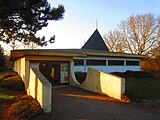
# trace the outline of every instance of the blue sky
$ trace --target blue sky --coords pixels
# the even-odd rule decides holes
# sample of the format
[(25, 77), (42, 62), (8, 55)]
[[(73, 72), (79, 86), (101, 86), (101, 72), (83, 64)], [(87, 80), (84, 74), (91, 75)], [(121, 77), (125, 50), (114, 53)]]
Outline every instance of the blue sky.
[(96, 19), (98, 22), (98, 29), (100, 33), (102, 36), (108, 32), (109, 30), (113, 30), (121, 21), (125, 20), (131, 16), (132, 15), (143, 14), (148, 13), (152, 13), (158, 16), (160, 11), (160, 1), (158, 0), (48, 0), (49, 3), (51, 3), (51, 6), (56, 6), (59, 4), (63, 4), (66, 10), (64, 15), (64, 19), (60, 21), (56, 22), (54, 21), (49, 23), (48, 27), (43, 29), (44, 30), (40, 31), (38, 35), (44, 35), (48, 37), (54, 34), (56, 35), (56, 42), (44, 48), (81, 48), (85, 41), (89, 38), (96, 28)]
[(55, 7), (59, 4), (63, 4), (65, 8), (65, 10), (64, 19), (60, 21), (55, 21), (49, 22), (48, 26), (37, 33), (37, 36), (41, 36), (43, 35), (47, 37), (45, 38), (48, 38), (53, 35), (55, 35), (56, 39), (55, 43), (51, 44), (46, 47), (42, 47), (48, 49), (48, 48), (52, 49), (59, 48), (81, 48), (82, 46), (85, 42), (89, 38), (96, 28), (96, 19), (98, 22), (98, 29), (100, 33), (102, 36), (108, 32), (109, 30), (113, 30), (121, 21), (125, 20), (131, 16), (132, 15), (143, 14), (148, 13), (152, 13), (157, 16), (159, 15), (160, 9), (160, 0), (48, 0), (48, 2), (52, 4), (50, 5)]

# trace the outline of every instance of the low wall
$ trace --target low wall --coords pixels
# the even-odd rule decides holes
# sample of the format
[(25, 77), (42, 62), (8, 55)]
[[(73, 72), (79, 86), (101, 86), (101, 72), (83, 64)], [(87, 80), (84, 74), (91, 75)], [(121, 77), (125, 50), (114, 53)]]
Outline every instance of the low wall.
[(50, 82), (41, 74), (37, 68), (30, 68), (30, 73), (29, 84), (27, 90), (27, 94), (32, 96), (32, 97), (37, 99), (41, 106), (44, 112), (47, 113), (51, 112), (51, 108), (52, 92), (52, 86)]
[[(119, 77), (109, 74), (106, 73), (92, 68), (89, 68), (88, 71), (87, 76), (85, 80), (82, 84), (79, 84), (78, 81), (77, 81), (75, 76), (74, 71), (71, 70), (71, 74), (72, 77), (70, 81), (70, 85), (76, 86), (81, 88), (84, 89), (94, 92), (107, 95), (114, 98), (122, 100), (121, 99), (121, 95), (125, 93), (125, 79), (120, 77)], [(72, 66), (74, 64), (71, 64), (71, 69), (73, 69)]]

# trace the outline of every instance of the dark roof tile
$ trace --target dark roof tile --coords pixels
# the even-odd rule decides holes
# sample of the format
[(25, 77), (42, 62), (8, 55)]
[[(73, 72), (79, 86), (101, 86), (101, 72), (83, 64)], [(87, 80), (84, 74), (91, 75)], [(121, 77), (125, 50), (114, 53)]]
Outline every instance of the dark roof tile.
[(105, 43), (97, 29), (96, 29), (89, 39), (88, 40), (83, 46), (81, 49), (96, 50), (104, 51), (108, 51), (109, 52), (108, 48)]

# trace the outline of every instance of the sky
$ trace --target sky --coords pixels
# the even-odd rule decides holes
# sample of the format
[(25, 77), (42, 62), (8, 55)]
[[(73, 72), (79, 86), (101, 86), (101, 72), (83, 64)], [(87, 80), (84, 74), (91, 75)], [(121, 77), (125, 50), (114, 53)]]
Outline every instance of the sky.
[(37, 33), (37, 36), (44, 36), (49, 39), (51, 36), (55, 35), (55, 43), (51, 44), (50, 44), (46, 47), (42, 47), (45, 49), (52, 49), (77, 48), (81, 48), (83, 45), (89, 38), (95, 30), (96, 28), (96, 20), (98, 24), (98, 29), (101, 35), (107, 34), (110, 30), (114, 30), (121, 21), (126, 20), (132, 15), (151, 13), (155, 15), (156, 16), (160, 15), (159, 13), (160, 11), (160, 0), (48, 0), (48, 1), (51, 5), (51, 7), (56, 7), (61, 4), (64, 5), (65, 9), (64, 17), (62, 20), (58, 21), (50, 21), (47, 27), (43, 28), (42, 30)]

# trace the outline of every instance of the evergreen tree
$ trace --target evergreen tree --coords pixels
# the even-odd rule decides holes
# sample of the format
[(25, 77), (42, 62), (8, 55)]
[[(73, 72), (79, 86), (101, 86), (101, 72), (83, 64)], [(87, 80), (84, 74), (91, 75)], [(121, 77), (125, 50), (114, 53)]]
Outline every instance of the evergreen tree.
[(0, 41), (2, 41), (6, 43), (12, 44), (13, 48), (16, 43), (16, 41), (22, 42), (28, 44), (31, 42), (33, 42), (40, 46), (47, 45), (47, 41), (49, 41), (51, 43), (55, 42), (54, 41), (54, 37), (50, 37), (52, 38), (49, 40), (45, 40), (45, 37), (39, 38), (41, 37), (36, 37), (35, 34), (44, 27), (45, 27), (48, 25), (48, 21), (51, 20), (58, 20), (63, 18), (64, 8), (62, 5), (59, 5), (56, 9), (55, 7), (51, 8), (49, 2), (48, 4), (47, 0), (0, 0)]
[(6, 59), (6, 57), (5, 57), (3, 48), (0, 46), (0, 72), (2, 72), (6, 70), (7, 70)]

